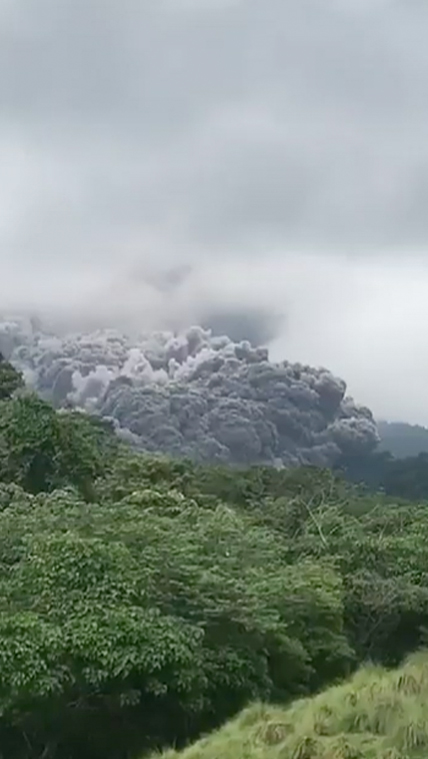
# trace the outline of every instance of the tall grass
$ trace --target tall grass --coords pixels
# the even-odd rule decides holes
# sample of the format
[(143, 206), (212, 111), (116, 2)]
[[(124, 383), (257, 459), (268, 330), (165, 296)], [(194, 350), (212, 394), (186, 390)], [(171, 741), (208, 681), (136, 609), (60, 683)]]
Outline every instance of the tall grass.
[(161, 755), (163, 759), (420, 759), (428, 757), (428, 653), (423, 652), (413, 656), (398, 670), (388, 671), (379, 667), (369, 666), (361, 670), (345, 684), (332, 687), (317, 696), (300, 700), (285, 708), (256, 704), (248, 708), (222, 728), (181, 752), (167, 751)]

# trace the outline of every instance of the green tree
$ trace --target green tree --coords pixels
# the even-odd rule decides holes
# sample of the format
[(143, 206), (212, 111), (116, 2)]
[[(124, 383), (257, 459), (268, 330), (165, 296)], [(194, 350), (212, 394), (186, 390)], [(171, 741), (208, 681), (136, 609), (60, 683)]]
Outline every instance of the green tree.
[(33, 394), (12, 393), (0, 400), (0, 749), (10, 759), (113, 759), (138, 756), (145, 748), (183, 742), (229, 717), (251, 699), (284, 701), (297, 694), (305, 694), (344, 674), (365, 657), (392, 664), (425, 641), (428, 627), (428, 523), (425, 505), (391, 502), (386, 495), (371, 495), (352, 488), (328, 472), (311, 467), (294, 470), (213, 468), (132, 453), (117, 441), (110, 426), (100, 420), (76, 411), (59, 412)]
[(0, 401), (11, 398), (13, 394), (24, 386), (24, 381), (21, 373), (16, 370), (11, 363), (5, 360), (1, 352), (0, 353)]
[(49, 491), (67, 484), (76, 485), (87, 498), (92, 498), (92, 482), (103, 472), (116, 445), (113, 434), (105, 431), (85, 415), (74, 412), (58, 413), (49, 404), (32, 394), (27, 395), (0, 402), (0, 480), (17, 483), (31, 493)]
[(359, 497), (355, 494), (353, 499), (336, 504), (328, 503), (308, 516), (298, 537), (290, 545), (291, 557), (309, 556), (319, 561), (323, 559), (331, 560), (342, 578), (344, 589), (344, 617), (348, 640), (358, 660), (371, 659), (389, 665), (397, 664), (408, 653), (424, 643), (424, 630), (428, 628), (428, 521), (426, 515), (426, 505), (396, 504), (385, 497)]
[(120, 503), (86, 504), (72, 489), (34, 496), (4, 484), (0, 489), (0, 677), (0, 746), (10, 759), (34, 759), (50, 751), (54, 759), (104, 759), (143, 749), (145, 745), (183, 740), (229, 716), (249, 700), (261, 698), (287, 698), (345, 670), (349, 655), (343, 628), (343, 591), (340, 579), (330, 567), (310, 560), (288, 566), (276, 536), (229, 507), (204, 508), (177, 491), (139, 489)]

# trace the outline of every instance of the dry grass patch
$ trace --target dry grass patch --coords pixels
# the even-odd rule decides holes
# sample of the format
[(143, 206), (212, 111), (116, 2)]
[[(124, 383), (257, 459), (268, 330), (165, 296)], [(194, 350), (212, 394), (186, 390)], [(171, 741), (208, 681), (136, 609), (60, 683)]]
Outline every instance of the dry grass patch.
[(256, 704), (248, 708), (222, 728), (181, 752), (165, 751), (161, 759), (422, 759), (428, 756), (428, 652), (412, 656), (400, 670), (391, 671), (371, 666), (364, 668), (345, 684), (332, 687), (317, 696), (296, 701), (287, 708)]

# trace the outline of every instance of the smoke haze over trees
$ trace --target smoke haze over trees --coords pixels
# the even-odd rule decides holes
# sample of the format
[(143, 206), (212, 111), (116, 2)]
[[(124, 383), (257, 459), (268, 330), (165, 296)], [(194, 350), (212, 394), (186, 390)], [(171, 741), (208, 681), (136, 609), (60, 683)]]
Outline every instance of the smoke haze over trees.
[(58, 407), (71, 404), (112, 419), (120, 435), (144, 450), (200, 460), (246, 464), (262, 462), (281, 465), (312, 464), (323, 466), (333, 465), (342, 455), (360, 455), (374, 449), (378, 441), (376, 424), (370, 411), (346, 396), (346, 383), (326, 370), (288, 362), (270, 363), (267, 349), (253, 346), (247, 341), (234, 342), (227, 337), (215, 336), (210, 331), (195, 326), (177, 335), (161, 332), (131, 338), (113, 330), (100, 330), (91, 334), (59, 336), (45, 332), (38, 323), (16, 319), (0, 322), (0, 348), (23, 373), (28, 383)]
[(404, 422), (396, 422), (378, 421), (378, 428), (380, 436), (380, 442), (379, 449), (383, 451), (390, 451), (396, 458), (404, 458), (412, 456), (416, 456), (422, 453), (428, 453), (428, 428), (418, 425), (411, 425)]
[[(235, 342), (219, 333), (221, 324), (230, 325), (238, 337), (250, 332), (255, 340), (270, 322), (254, 311), (248, 320), (240, 320), (236, 311), (215, 322), (213, 330), (195, 327), (176, 333), (161, 331), (131, 336), (116, 330), (70, 333), (49, 330), (38, 318), (14, 317), (0, 321), (0, 349), (23, 374), (28, 384), (43, 398), (58, 408), (72, 407), (96, 414), (108, 422), (120, 438), (138, 449), (203, 462), (239, 465), (266, 464), (276, 467), (310, 465), (330, 468), (370, 490), (415, 500), (428, 497), (428, 482), (425, 450), (427, 431), (421, 427), (395, 423), (377, 423), (368, 409), (347, 396), (345, 382), (326, 370), (289, 362), (271, 362), (266, 348), (253, 346), (244, 339)], [(0, 365), (5, 387), (17, 381), (6, 361)]]

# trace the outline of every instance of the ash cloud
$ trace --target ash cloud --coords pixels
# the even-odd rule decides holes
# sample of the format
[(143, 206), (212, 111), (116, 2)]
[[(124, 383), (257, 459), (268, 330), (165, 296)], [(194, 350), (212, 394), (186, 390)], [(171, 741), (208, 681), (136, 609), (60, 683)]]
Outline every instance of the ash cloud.
[(193, 458), (198, 461), (225, 462), (240, 464), (267, 463), (278, 465), (294, 465), (308, 463), (328, 466), (334, 464), (342, 454), (351, 455), (371, 451), (378, 442), (377, 428), (371, 412), (346, 395), (346, 384), (325, 369), (284, 361), (277, 363), (270, 362), (267, 348), (252, 346), (249, 341), (234, 342), (227, 336), (217, 336), (201, 327), (193, 327), (178, 334), (165, 331), (141, 335), (136, 340), (114, 330), (99, 330), (93, 333), (61, 336), (41, 330), (40, 325), (23, 318), (4, 320), (0, 324), (0, 349), (23, 372), (26, 379), (37, 391), (60, 407), (70, 403), (113, 420), (119, 435), (143, 450)]
[[(110, 324), (128, 332), (132, 321), (151, 329), (183, 330), (193, 322), (221, 331), (209, 317), (233, 303), (286, 306), (287, 330), (278, 354), (328, 365), (348, 379), (353, 390), (382, 416), (428, 422), (425, 400), (428, 371), (425, 358), (428, 216), (428, 100), (425, 94), (428, 74), (428, 5), (417, 0), (151, 0), (134, 0), (2, 0), (0, 10), (0, 303), (10, 310), (29, 305), (61, 314), (62, 329), (92, 330)], [(295, 269), (308, 253), (314, 258), (305, 284), (299, 283), (277, 262), (289, 256)], [(228, 318), (225, 331), (260, 342), (264, 335), (249, 329), (235, 331), (235, 320)], [(273, 273), (268, 282), (253, 284), (251, 270), (261, 262)], [(323, 272), (334, 254), (335, 268), (326, 283)], [(188, 261), (206, 277), (181, 271)], [(142, 265), (151, 271), (159, 265), (164, 274), (138, 274)]]
[(261, 309), (241, 307), (243, 308), (213, 309), (207, 314), (202, 316), (200, 322), (203, 328), (211, 331), (212, 335), (219, 337), (226, 335), (234, 342), (247, 341), (256, 346), (269, 345), (280, 333), (283, 320), (279, 315)]

